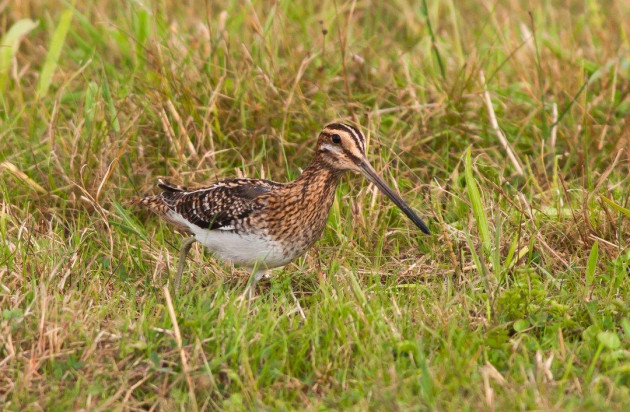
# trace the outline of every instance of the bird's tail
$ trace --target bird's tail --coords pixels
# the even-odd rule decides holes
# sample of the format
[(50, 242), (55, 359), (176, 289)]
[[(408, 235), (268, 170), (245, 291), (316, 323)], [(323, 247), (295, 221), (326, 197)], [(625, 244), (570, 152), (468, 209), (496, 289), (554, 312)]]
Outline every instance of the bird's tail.
[(163, 216), (170, 210), (165, 200), (164, 194), (174, 193), (186, 191), (185, 187), (173, 184), (165, 180), (159, 179), (157, 186), (165, 192), (158, 195), (142, 197), (131, 200), (130, 205), (132, 206), (150, 210), (158, 215)]
[(135, 198), (130, 202), (131, 206), (149, 210), (159, 216), (172, 223), (177, 225), (179, 223), (172, 220), (172, 208), (174, 199), (182, 195), (180, 195), (188, 190), (186, 187), (170, 183), (169, 181), (158, 179), (158, 187), (164, 191), (157, 195)]
[(136, 198), (130, 202), (131, 206), (147, 209), (159, 215), (163, 215), (168, 212), (169, 208), (164, 202), (161, 195), (157, 195), (155, 196), (151, 196)]
[(157, 186), (165, 191), (157, 195), (137, 198), (132, 200), (131, 203), (133, 206), (148, 210), (154, 213), (171, 224), (177, 229), (183, 232), (190, 233), (190, 228), (182, 223), (181, 221), (173, 217), (174, 212), (172, 209), (173, 198), (179, 197), (181, 193), (188, 191), (185, 187), (172, 184), (166, 181), (160, 179)]

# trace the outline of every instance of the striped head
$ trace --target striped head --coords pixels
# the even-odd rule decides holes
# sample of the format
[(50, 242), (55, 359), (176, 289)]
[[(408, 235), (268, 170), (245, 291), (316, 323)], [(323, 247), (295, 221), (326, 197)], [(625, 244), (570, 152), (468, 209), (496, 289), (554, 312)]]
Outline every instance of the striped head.
[(367, 161), (365, 150), (366, 142), (365, 137), (358, 128), (346, 124), (338, 123), (332, 123), (325, 127), (319, 136), (317, 147), (318, 154), (323, 161), (332, 169), (343, 171), (347, 170), (357, 172), (361, 172), (359, 164), (363, 161)]
[(358, 128), (343, 123), (333, 123), (326, 126), (320, 134), (317, 145), (317, 155), (322, 162), (331, 169), (338, 171), (351, 171), (360, 173), (369, 181), (374, 184), (386, 195), (426, 234), (430, 234), (428, 227), (391, 187), (387, 185), (370, 164), (366, 155), (366, 141), (365, 137)]

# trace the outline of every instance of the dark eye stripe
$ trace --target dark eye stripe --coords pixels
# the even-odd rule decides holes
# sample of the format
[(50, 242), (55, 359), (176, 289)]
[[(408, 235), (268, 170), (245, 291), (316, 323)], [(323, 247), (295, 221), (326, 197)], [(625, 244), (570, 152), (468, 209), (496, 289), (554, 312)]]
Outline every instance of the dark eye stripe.
[(363, 149), (363, 143), (365, 139), (364, 138), (362, 134), (358, 129), (353, 126), (345, 124), (341, 124), (347, 127), (351, 133), (357, 139), (359, 143), (361, 148)]
[(356, 146), (363, 152), (365, 152), (365, 148), (364, 143), (365, 139), (360, 131), (352, 126), (340, 123), (334, 123), (327, 126), (326, 128), (333, 130), (337, 130), (344, 131), (350, 134), (354, 141)]
[(340, 124), (343, 126), (347, 128), (347, 129), (354, 138), (355, 142), (361, 151), (362, 151), (366, 150), (363, 144), (365, 139), (359, 130), (353, 126), (345, 124)]
[(356, 156), (354, 155), (348, 150), (344, 147), (342, 147), (342, 149), (345, 155), (349, 158), (355, 163), (359, 163), (360, 161), (360, 159)]

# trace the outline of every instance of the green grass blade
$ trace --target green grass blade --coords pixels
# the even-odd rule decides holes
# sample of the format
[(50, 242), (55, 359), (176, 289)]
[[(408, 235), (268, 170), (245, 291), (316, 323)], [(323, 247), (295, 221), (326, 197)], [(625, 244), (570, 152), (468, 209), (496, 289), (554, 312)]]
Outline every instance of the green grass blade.
[(518, 239), (519, 241), (518, 232), (514, 237), (512, 241), (508, 250), (508, 252), (504, 260), (503, 269), (509, 268), (513, 262), (514, 254), (518, 245)]
[(133, 218), (129, 215), (128, 211), (118, 202), (113, 202), (114, 207), (117, 215), (122, 219), (122, 223), (112, 222), (122, 228), (126, 231), (133, 233), (138, 236), (145, 241), (147, 239), (146, 232), (143, 227), (136, 223)]
[(630, 209), (625, 208), (620, 205), (616, 203), (612, 200), (604, 196), (600, 196), (602, 200), (614, 209), (623, 214), (627, 217), (630, 218)]
[(141, 9), (135, 14), (135, 23), (136, 51), (136, 63), (139, 69), (144, 68), (146, 61), (146, 51), (145, 49), (147, 40), (151, 33), (151, 16), (147, 10)]
[(423, 0), (421, 8), (421, 11), (426, 20), (428, 33), (431, 39), (431, 43), (433, 52), (438, 64), (442, 78), (445, 79), (446, 77), (445, 69), (443, 61), (440, 53), (437, 47), (434, 33), (429, 16), (428, 6), (426, 0)]
[(587, 264), (586, 273), (586, 285), (589, 290), (593, 283), (597, 264), (598, 258), (598, 242), (595, 242), (592, 247), (589, 256)]
[(0, 90), (3, 90), (11, 65), (11, 62), (18, 50), (22, 38), (31, 31), (38, 26), (38, 22), (30, 19), (22, 19), (13, 24), (6, 34), (2, 38), (0, 41)]
[(87, 133), (91, 132), (95, 114), (97, 109), (97, 100), (99, 92), (99, 88), (96, 82), (90, 82), (87, 87), (85, 93), (84, 102), (85, 124), (85, 129)]
[(490, 232), (487, 217), (483, 207), (483, 203), (480, 192), (472, 171), (471, 149), (468, 148), (465, 159), (465, 177), (467, 192), (472, 208), (474, 218), (475, 218), (482, 242), (486, 251), (489, 251), (491, 243)]
[[(476, 268), (478, 273), (484, 281), (489, 296), (491, 293), (491, 286), (489, 280), (489, 274), (486, 266), (483, 260), (483, 256), (480, 256), (477, 252), (477, 247), (470, 235), (467, 232), (465, 235), (470, 250), (471, 256)], [(486, 315), (488, 319), (492, 319), (492, 309), (490, 299), (486, 297), (485, 301), (486, 307)]]
[(111, 93), (107, 79), (105, 77), (105, 81), (102, 84), (102, 90), (103, 96), (105, 100), (108, 114), (109, 114), (111, 126), (116, 133), (120, 133), (120, 124), (118, 120), (118, 116), (115, 104), (113, 99)]
[(46, 95), (52, 82), (52, 77), (57, 67), (58, 62), (73, 15), (73, 9), (69, 9), (63, 13), (57, 26), (50, 42), (49, 48), (44, 65), (41, 71), (39, 81), (37, 88), (37, 96), (41, 97)]

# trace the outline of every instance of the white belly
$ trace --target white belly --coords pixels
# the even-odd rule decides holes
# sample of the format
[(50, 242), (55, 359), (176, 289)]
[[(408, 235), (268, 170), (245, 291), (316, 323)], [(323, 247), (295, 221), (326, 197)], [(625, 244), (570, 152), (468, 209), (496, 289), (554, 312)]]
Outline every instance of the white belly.
[(294, 253), (286, 253), (281, 244), (265, 236), (261, 236), (252, 234), (238, 234), (230, 230), (213, 230), (203, 229), (187, 221), (180, 215), (172, 212), (169, 217), (189, 228), (193, 233), (196, 239), (218, 257), (234, 264), (253, 268), (268, 269), (285, 265), (298, 256)]
[(217, 256), (234, 264), (250, 267), (267, 268), (272, 268), (285, 265), (291, 261), (293, 257), (287, 256), (283, 253), (283, 249), (279, 243), (272, 240), (253, 235), (241, 235), (231, 231), (211, 230), (200, 229), (195, 234), (195, 238)]

